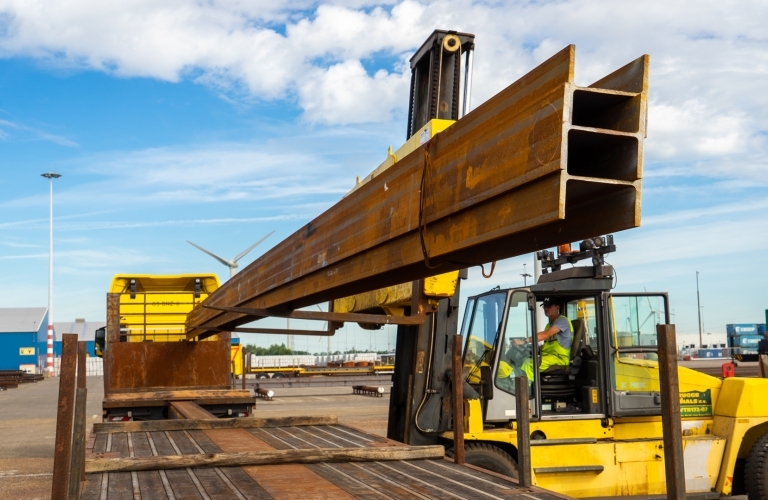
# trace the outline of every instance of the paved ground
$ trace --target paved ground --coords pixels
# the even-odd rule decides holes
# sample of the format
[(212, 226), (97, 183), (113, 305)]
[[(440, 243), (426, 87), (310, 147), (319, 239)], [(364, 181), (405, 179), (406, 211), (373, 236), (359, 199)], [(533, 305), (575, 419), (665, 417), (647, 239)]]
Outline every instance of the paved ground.
[[(0, 392), (0, 499), (50, 499), (54, 444), (58, 377), (33, 384), (20, 385), (19, 388)], [(341, 422), (364, 429), (369, 432), (385, 436), (390, 388), (385, 387), (386, 392), (382, 398), (351, 394), (351, 388), (345, 387), (276, 389), (273, 401), (257, 400), (256, 415), (273, 417), (297, 415), (337, 415)], [(101, 420), (101, 403), (103, 388), (101, 377), (89, 377), (87, 383), (89, 393), (87, 412), (93, 422)], [(731, 497), (732, 500), (746, 500), (746, 497)]]
[[(50, 498), (59, 378), (51, 378), (37, 383), (21, 384), (18, 388), (0, 392), (0, 498), (29, 499), (41, 499)], [(87, 413), (91, 419), (101, 420), (101, 398), (103, 394), (102, 377), (88, 377), (87, 384), (89, 391)]]
[[(33, 384), (24, 384), (15, 389), (0, 392), (0, 499), (50, 499), (58, 387), (58, 377)], [(274, 417), (296, 415), (337, 415), (340, 421), (349, 425), (365, 428), (369, 432), (385, 435), (389, 400), (389, 387), (384, 397), (377, 398), (353, 394), (350, 387), (315, 388), (275, 390), (276, 395), (273, 401), (257, 400), (256, 415)], [(87, 413), (93, 422), (101, 421), (101, 400), (103, 396), (102, 377), (88, 377), (87, 384), (89, 391)]]

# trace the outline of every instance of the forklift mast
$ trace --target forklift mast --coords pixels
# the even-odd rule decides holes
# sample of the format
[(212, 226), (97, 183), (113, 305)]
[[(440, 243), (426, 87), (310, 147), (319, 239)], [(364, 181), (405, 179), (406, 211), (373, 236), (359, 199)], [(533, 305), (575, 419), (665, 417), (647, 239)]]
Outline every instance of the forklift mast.
[[(422, 45), (410, 60), (411, 76), (408, 123), (406, 140), (410, 138), (432, 119), (457, 120), (468, 112), (471, 89), (472, 59), (474, 48), (474, 35), (455, 31), (435, 30)], [(460, 96), (461, 84), (462, 55), (464, 58), (464, 96)], [(460, 99), (462, 104), (460, 109)]]

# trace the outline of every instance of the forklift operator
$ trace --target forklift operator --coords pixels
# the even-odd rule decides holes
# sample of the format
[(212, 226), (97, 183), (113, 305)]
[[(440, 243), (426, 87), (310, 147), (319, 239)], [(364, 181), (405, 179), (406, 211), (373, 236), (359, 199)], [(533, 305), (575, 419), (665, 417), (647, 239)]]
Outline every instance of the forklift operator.
[[(549, 321), (544, 330), (537, 334), (537, 342), (544, 342), (541, 350), (540, 373), (552, 366), (568, 366), (570, 362), (570, 352), (573, 340), (573, 329), (570, 319), (560, 314), (560, 304), (548, 298), (543, 301), (542, 306)], [(523, 362), (519, 369), (527, 375), (530, 384), (534, 378), (532, 358), (528, 357)], [(526, 341), (531, 342), (531, 337)]]

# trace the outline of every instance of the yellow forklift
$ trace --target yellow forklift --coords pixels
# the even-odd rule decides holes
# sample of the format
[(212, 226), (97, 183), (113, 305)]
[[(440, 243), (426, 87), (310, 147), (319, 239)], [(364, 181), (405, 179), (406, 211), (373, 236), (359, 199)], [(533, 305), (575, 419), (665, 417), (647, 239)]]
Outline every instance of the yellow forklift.
[[(465, 339), (464, 374), (465, 455), (467, 462), (515, 477), (517, 455), (514, 376), (525, 372), (531, 382), (528, 395), (531, 423), (533, 481), (536, 485), (575, 497), (651, 497), (665, 493), (665, 477), (656, 324), (669, 324), (669, 300), (666, 293), (612, 293), (615, 273), (604, 257), (616, 249), (611, 237), (595, 237), (582, 242), (578, 251), (539, 252), (544, 273), (534, 286), (512, 289), (495, 289), (467, 299), (463, 322), (458, 316), (461, 282), (467, 271), (441, 274), (439, 266), (431, 278), (334, 300), (333, 311), (406, 315), (426, 312), (426, 321), (420, 326), (398, 326), (395, 365), (388, 420), (388, 438), (414, 445), (441, 444), (452, 447), (451, 354), (452, 337), (460, 330)], [(768, 498), (768, 379), (729, 378), (722, 380), (681, 367), (679, 373), (687, 493), (706, 498), (748, 493), (750, 500)], [(464, 116), (470, 109), (474, 34), (435, 30), (410, 60), (411, 86), (406, 142), (369, 175), (356, 183), (355, 190)], [(540, 370), (540, 346), (527, 340), (546, 328), (536, 320), (536, 311), (546, 298), (557, 304), (572, 326), (572, 341), (563, 364)], [(589, 266), (567, 267), (584, 260), (592, 260)], [(361, 325), (366, 328), (378, 328), (382, 325)]]
[[(467, 299), (460, 334), (465, 337), (464, 366), (465, 456), (468, 463), (515, 477), (517, 452), (514, 375), (531, 376), (527, 397), (530, 406), (531, 458), (534, 485), (576, 497), (652, 496), (665, 494), (665, 478), (656, 325), (669, 323), (669, 300), (666, 293), (613, 293), (615, 271), (605, 263), (605, 255), (615, 250), (612, 236), (584, 240), (579, 251), (555, 255), (549, 251), (538, 252), (544, 272), (536, 284), (524, 288), (495, 289)], [(731, 377), (723, 380), (680, 366), (679, 373), (686, 490), (700, 499), (748, 493), (750, 500), (768, 498), (768, 380)], [(456, 325), (455, 310), (449, 302), (436, 312), (422, 334), (416, 331), (410, 349), (401, 335), (395, 377), (412, 381), (405, 397), (393, 388), (390, 417), (390, 437), (412, 443), (439, 442), (451, 448), (453, 441), (449, 382), (451, 325)], [(537, 319), (537, 310), (544, 301), (558, 305), (574, 333), (566, 362), (540, 370), (542, 346), (533, 340), (545, 327)], [(592, 265), (562, 268), (588, 258)], [(414, 349), (410, 367), (404, 363)]]

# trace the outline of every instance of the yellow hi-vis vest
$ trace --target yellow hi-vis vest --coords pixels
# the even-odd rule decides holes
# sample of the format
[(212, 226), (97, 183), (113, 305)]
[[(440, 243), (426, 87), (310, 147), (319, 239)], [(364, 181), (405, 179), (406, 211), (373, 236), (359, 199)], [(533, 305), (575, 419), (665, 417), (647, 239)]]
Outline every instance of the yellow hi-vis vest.
[[(571, 349), (562, 346), (557, 339), (557, 333), (545, 341), (541, 352), (542, 356), (547, 355), (554, 355), (564, 360), (567, 365), (570, 361), (570, 355)], [(569, 318), (561, 315), (557, 317), (564, 317), (568, 322), (571, 333), (572, 342), (574, 332), (572, 324)], [(543, 331), (549, 330), (553, 324), (548, 323)]]

